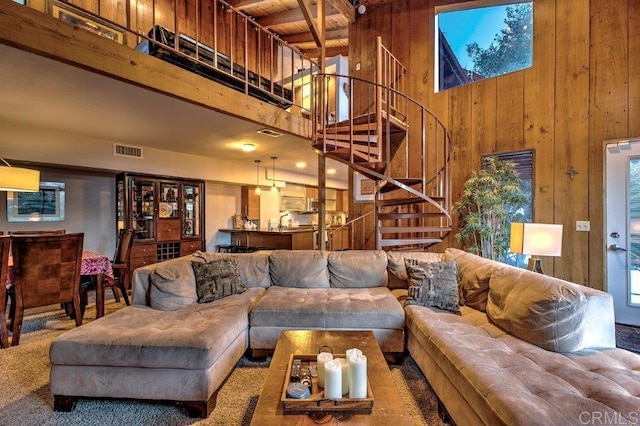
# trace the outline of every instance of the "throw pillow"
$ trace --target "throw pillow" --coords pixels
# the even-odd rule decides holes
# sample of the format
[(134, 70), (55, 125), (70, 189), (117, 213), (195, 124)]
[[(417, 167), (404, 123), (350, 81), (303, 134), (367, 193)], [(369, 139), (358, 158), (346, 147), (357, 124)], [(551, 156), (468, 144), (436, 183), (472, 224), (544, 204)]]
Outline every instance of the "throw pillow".
[(196, 290), (194, 286), (194, 273), (188, 262), (178, 261), (174, 261), (162, 265), (153, 271), (150, 276), (149, 301), (152, 308), (160, 310), (169, 311), (176, 310), (193, 303), (197, 300)]
[(215, 259), (208, 263), (192, 262), (192, 267), (194, 272), (196, 284), (196, 291), (198, 298), (198, 303), (206, 303), (235, 294), (242, 293), (247, 289), (241, 279), (235, 259), (224, 259)]
[(407, 271), (409, 288), (405, 305), (417, 305), (434, 307), (460, 314), (457, 281), (457, 261), (448, 262), (444, 261), (440, 262), (426, 262), (414, 259), (405, 259), (405, 266)]

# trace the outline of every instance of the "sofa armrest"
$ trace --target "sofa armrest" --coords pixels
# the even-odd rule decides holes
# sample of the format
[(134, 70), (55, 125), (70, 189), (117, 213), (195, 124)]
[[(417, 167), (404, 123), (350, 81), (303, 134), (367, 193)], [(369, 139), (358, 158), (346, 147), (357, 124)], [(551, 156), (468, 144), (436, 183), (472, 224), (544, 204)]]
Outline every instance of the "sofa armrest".
[(616, 348), (613, 298), (609, 293), (576, 284), (585, 295), (587, 304), (584, 323), (584, 348)]

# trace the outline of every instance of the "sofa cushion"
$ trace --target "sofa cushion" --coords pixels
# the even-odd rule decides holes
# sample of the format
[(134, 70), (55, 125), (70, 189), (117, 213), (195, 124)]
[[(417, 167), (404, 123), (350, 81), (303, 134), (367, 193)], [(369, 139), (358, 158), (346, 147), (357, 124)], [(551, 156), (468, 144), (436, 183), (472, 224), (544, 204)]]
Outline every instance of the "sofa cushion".
[(243, 293), (246, 289), (241, 279), (235, 259), (216, 259), (206, 263), (196, 262), (192, 262), (192, 266), (194, 271), (196, 286), (196, 290), (198, 297), (198, 303), (207, 303), (235, 294)]
[(151, 273), (150, 278), (149, 300), (151, 308), (167, 311), (172, 311), (196, 302), (198, 298), (196, 291), (195, 278), (193, 270), (189, 262), (176, 262), (160, 266)]
[(487, 315), (492, 322), (520, 339), (554, 352), (571, 352), (583, 349), (584, 318), (586, 310), (586, 299), (583, 293), (573, 285), (556, 278), (516, 268), (510, 268), (497, 271), (491, 275), (487, 311)]
[(310, 250), (274, 250), (269, 257), (269, 266), (271, 282), (272, 286), (278, 286), (302, 288), (326, 288), (330, 287), (330, 281), (328, 267), (327, 253), (322, 251)]
[(388, 261), (388, 270), (389, 274), (388, 279), (388, 285), (390, 289), (408, 288), (408, 277), (405, 265), (405, 259), (413, 259), (431, 262), (435, 262), (444, 260), (444, 253), (426, 252), (398, 252), (391, 251), (386, 252)]
[(460, 304), (468, 306), (481, 311), (486, 311), (486, 306), (489, 288), (489, 280), (492, 273), (506, 266), (507, 265), (453, 248), (447, 248), (445, 251), (445, 260), (448, 261), (456, 260), (458, 264), (458, 280)]
[(387, 257), (385, 252), (381, 250), (367, 250), (365, 251), (334, 251), (329, 253), (328, 260), (328, 265), (330, 277), (330, 283), (331, 287), (342, 288), (361, 288), (382, 287), (387, 285)]
[(260, 287), (264, 288), (269, 287), (270, 283), (269, 268), (269, 255), (265, 253), (250, 253), (244, 254), (216, 253), (196, 251), (193, 255), (192, 261), (209, 262), (215, 259), (235, 259), (238, 266), (238, 270), (246, 288), (251, 288)]
[(389, 289), (385, 287), (379, 287), (362, 289), (322, 288), (295, 288), (276, 286), (271, 286), (256, 304), (249, 315), (251, 327), (261, 326), (293, 327), (306, 329), (314, 328), (385, 329), (402, 329), (404, 325), (404, 313), (402, 305), (398, 302)]
[(457, 274), (457, 265), (456, 261), (448, 262), (444, 261), (438, 262), (425, 262), (413, 259), (405, 259), (406, 269), (408, 274), (409, 282), (408, 296), (405, 301), (405, 305), (418, 305), (435, 307), (453, 312), (458, 314), (460, 313), (458, 297)]

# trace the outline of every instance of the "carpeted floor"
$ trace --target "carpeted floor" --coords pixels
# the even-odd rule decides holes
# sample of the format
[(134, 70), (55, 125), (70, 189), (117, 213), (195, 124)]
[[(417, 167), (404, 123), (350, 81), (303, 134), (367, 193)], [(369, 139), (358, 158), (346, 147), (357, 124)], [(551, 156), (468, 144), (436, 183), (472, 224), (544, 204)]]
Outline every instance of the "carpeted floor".
[[(0, 425), (161, 425), (245, 425), (249, 424), (266, 375), (269, 359), (257, 363), (243, 356), (219, 392), (215, 411), (206, 419), (191, 419), (173, 405), (125, 401), (103, 400), (80, 400), (75, 410), (70, 413), (54, 412), (51, 393), (49, 387), (49, 374), (50, 366), (48, 355), (50, 343), (58, 336), (74, 326), (74, 322), (63, 315), (62, 311), (36, 313), (25, 318), (20, 345), (0, 351)], [(433, 392), (419, 369), (409, 356), (402, 364), (390, 367), (394, 380), (409, 413), (413, 416), (415, 424), (442, 425), (437, 415), (437, 401)], [(106, 309), (107, 314), (123, 306), (107, 300)], [(95, 318), (95, 309), (90, 305), (85, 316), (85, 322)]]

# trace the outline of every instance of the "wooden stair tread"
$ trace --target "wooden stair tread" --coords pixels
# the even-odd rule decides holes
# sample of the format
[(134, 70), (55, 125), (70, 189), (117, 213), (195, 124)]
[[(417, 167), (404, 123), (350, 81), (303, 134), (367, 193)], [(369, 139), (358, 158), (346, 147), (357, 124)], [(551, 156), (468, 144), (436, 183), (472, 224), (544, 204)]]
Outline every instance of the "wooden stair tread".
[(411, 219), (434, 218), (440, 218), (446, 215), (441, 212), (428, 212), (424, 213), (420, 212), (421, 213), (378, 213), (378, 220), (394, 220)]
[[(417, 184), (422, 184), (423, 180), (422, 178), (392, 178), (394, 180), (410, 187)], [(396, 190), (401, 190), (403, 189), (390, 183), (388, 183), (380, 188), (379, 192), (385, 193)]]
[(394, 226), (379, 226), (379, 232), (384, 234), (389, 233), (423, 233), (446, 232), (450, 232), (452, 228), (448, 227), (428, 226), (404, 226), (400, 227)]
[[(419, 197), (407, 197), (405, 198), (400, 198), (388, 199), (376, 200), (376, 205), (380, 207), (387, 206), (391, 206), (411, 204), (425, 203), (429, 201)], [(428, 197), (435, 201), (444, 201), (444, 197)]]
[(396, 238), (392, 239), (381, 239), (380, 243), (382, 247), (387, 247), (400, 245), (404, 245), (423, 244), (423, 245), (430, 244), (428, 245), (439, 243), (443, 241), (441, 238)]
[(324, 134), (319, 136), (317, 140), (327, 140), (331, 141), (335, 140), (346, 141), (362, 142), (369, 143), (377, 143), (379, 138), (375, 135), (363, 134), (352, 134), (354, 135), (346, 134), (332, 134), (328, 135)]

